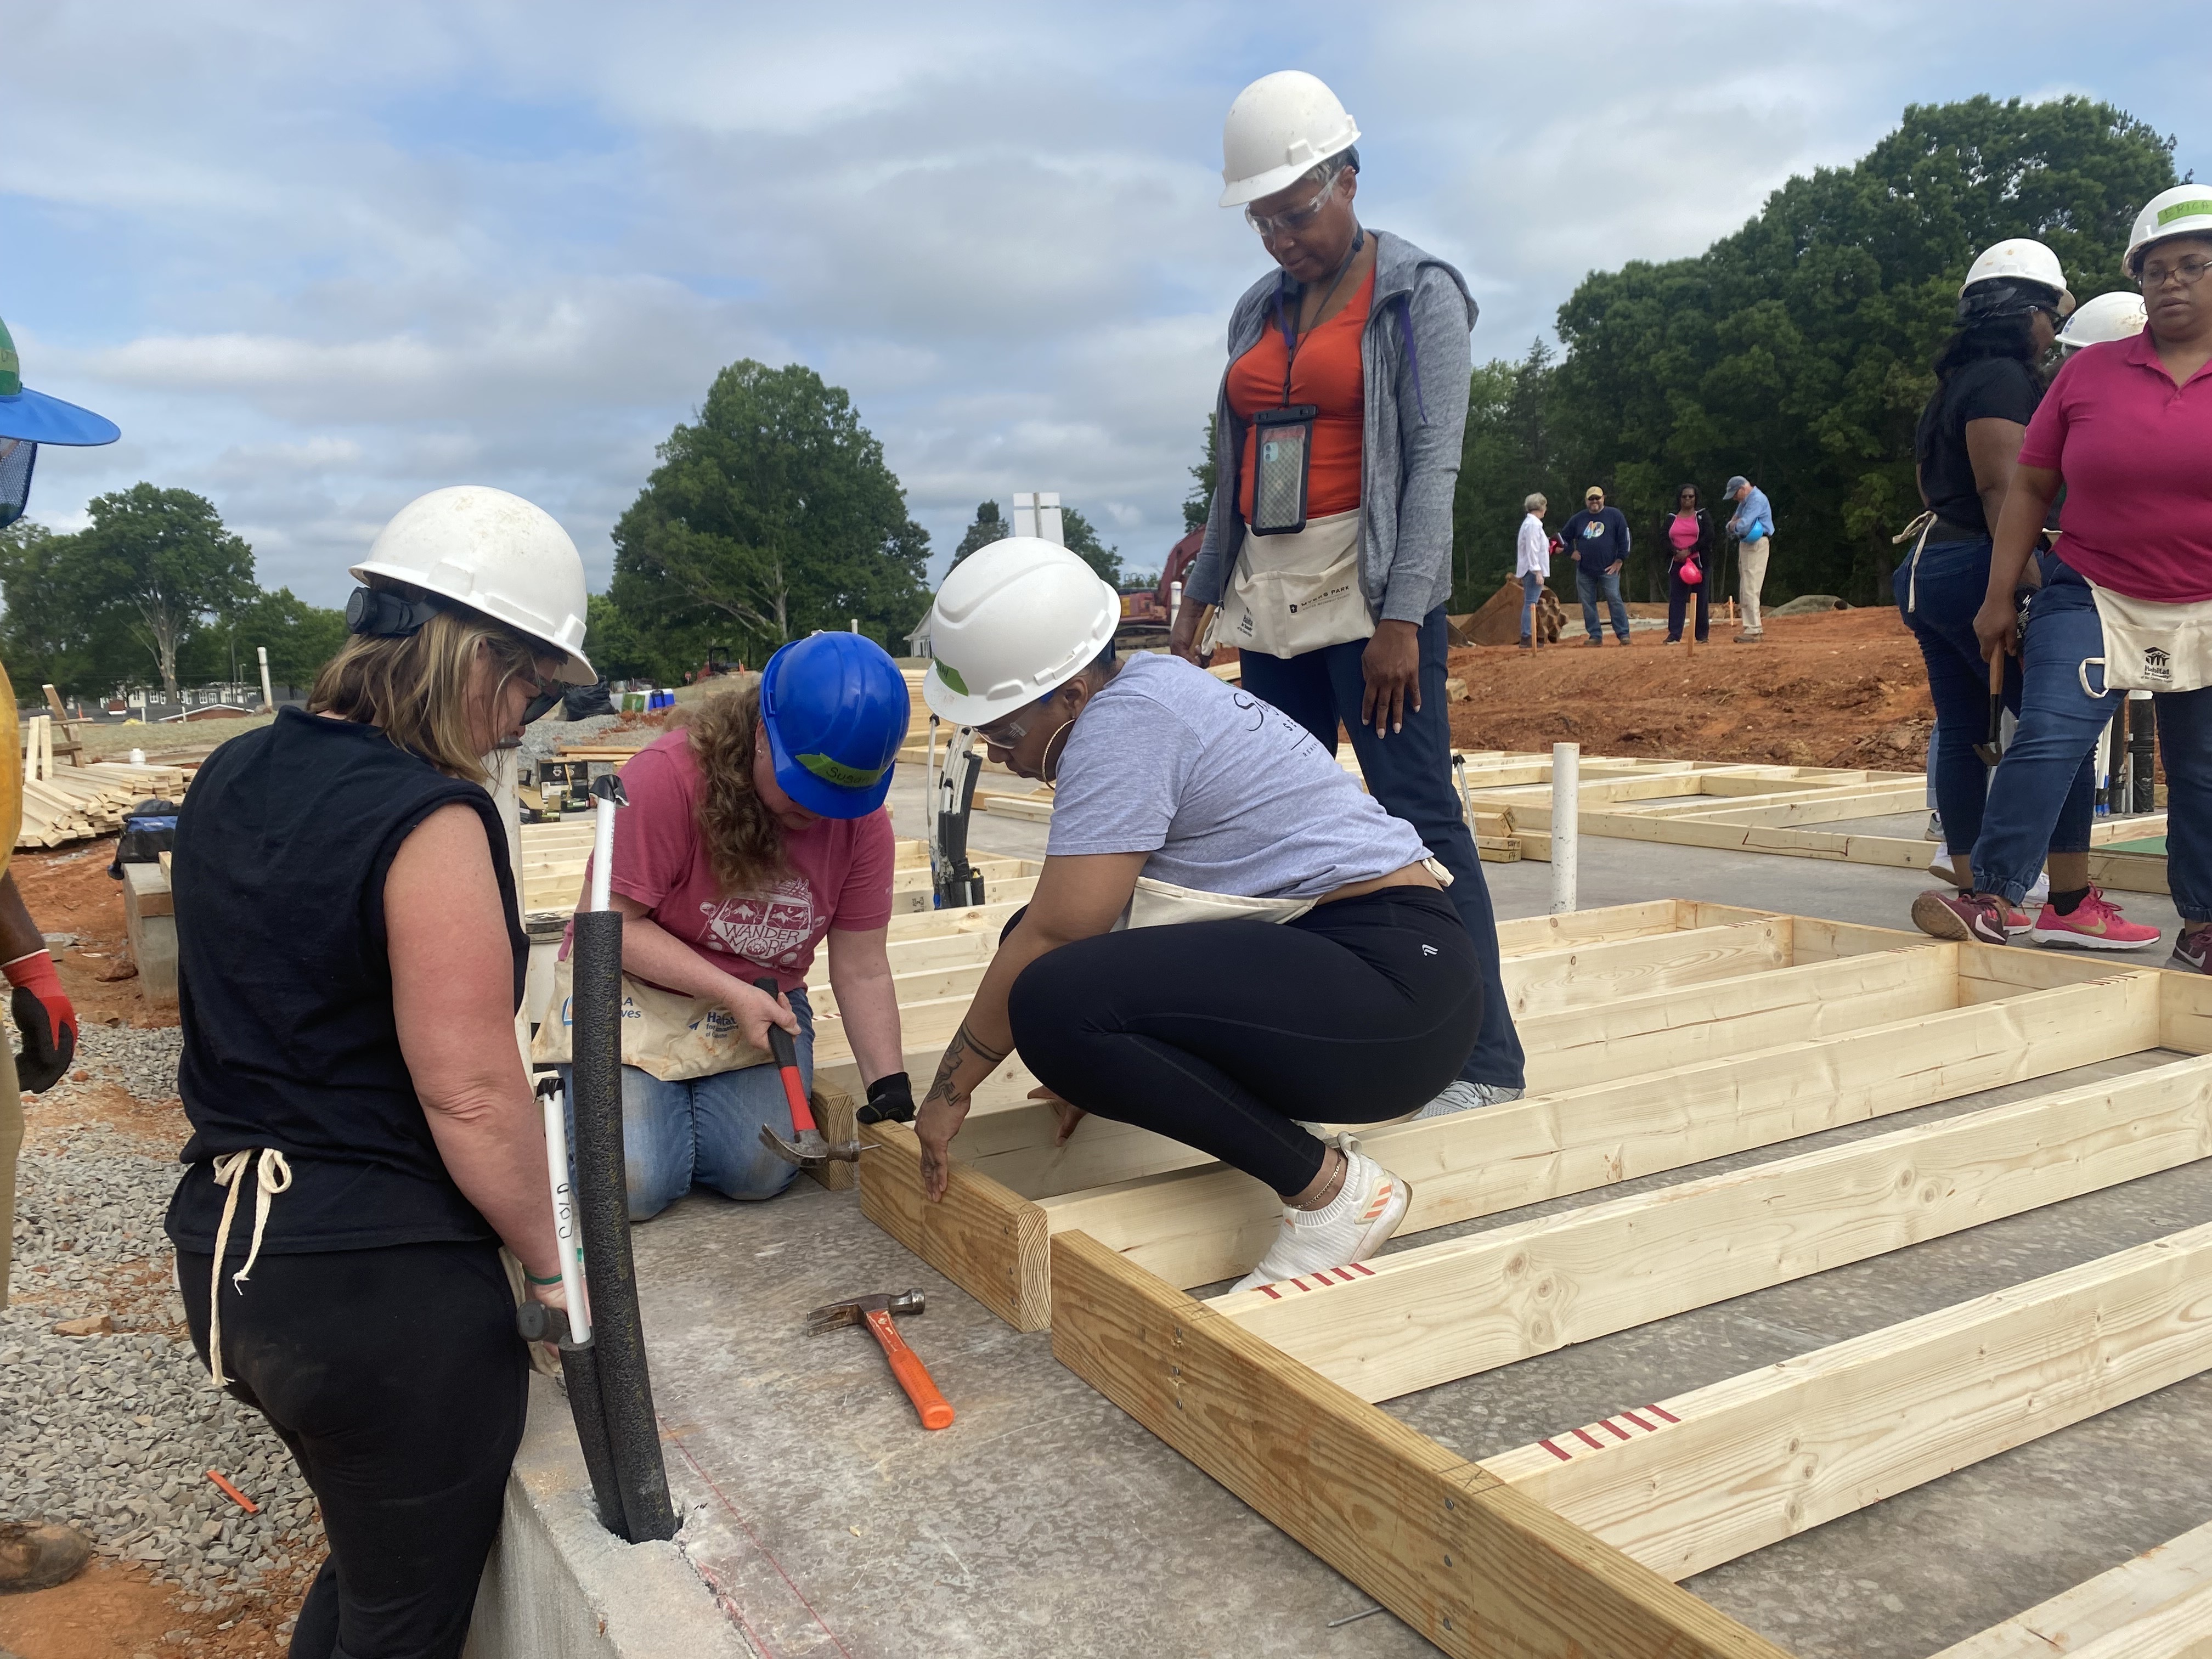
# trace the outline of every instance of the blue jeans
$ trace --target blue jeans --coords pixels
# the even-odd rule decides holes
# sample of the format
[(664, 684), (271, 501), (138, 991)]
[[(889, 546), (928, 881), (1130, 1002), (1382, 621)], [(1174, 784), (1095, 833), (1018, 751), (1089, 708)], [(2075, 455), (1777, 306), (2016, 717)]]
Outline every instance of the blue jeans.
[(1595, 574), (1578, 564), (1576, 572), (1577, 588), (1587, 634), (1594, 643), (1603, 638), (1597, 607), (1601, 596), (1605, 600), (1616, 638), (1626, 644), (1630, 632), (1628, 614), (1620, 592), (1620, 571)]
[[(763, 1065), (681, 1081), (664, 1081), (634, 1066), (622, 1066), (623, 1135), (629, 1218), (634, 1223), (650, 1219), (698, 1183), (734, 1200), (757, 1200), (776, 1197), (799, 1172), (761, 1142), (760, 1128), (768, 1124), (787, 1136), (794, 1128), (778, 1067)], [(812, 1015), (803, 988), (787, 997), (800, 1026), (796, 1047), (802, 1079), (811, 1090)], [(573, 1146), (573, 1067), (562, 1066), (560, 1073), (570, 1103)]]
[(1523, 644), (1532, 643), (1534, 636), (1536, 615), (1540, 597), (1545, 586), (1545, 577), (1533, 571), (1522, 573), (1520, 578), (1523, 592), (1523, 602), (1521, 613), (1520, 640)]
[(1334, 755), (1340, 724), (1347, 728), (1369, 789), (1387, 811), (1407, 823), (1455, 879), (1446, 893), (1474, 945), (1483, 989), (1478, 1042), (1460, 1073), (1463, 1080), (1517, 1088), (1524, 1086), (1524, 1056), (1504, 991), (1494, 917), (1482, 869), (1453, 779), (1445, 679), (1448, 642), (1444, 610), (1439, 605), (1419, 626), (1420, 709), (1407, 709), (1401, 730), (1384, 738), (1360, 722), (1365, 641), (1341, 643), (1285, 659), (1247, 651), (1243, 656), (1243, 688), (1300, 722)]
[[(1976, 890), (2002, 894), (2014, 904), (2033, 879), (2045, 840), (2053, 851), (2086, 851), (2089, 840), (2086, 815), (2075, 837), (2065, 816), (2066, 780), (2093, 763), (2097, 742), (2125, 693), (2084, 689), (2102, 684), (2102, 671), (2082, 665), (2104, 655), (2102, 628), (2090, 589), (2079, 574), (2054, 559), (2045, 560), (2046, 582), (2032, 600), (2023, 638), (2025, 682), (2019, 728), (1992, 781), (1980, 837), (1973, 843), (1972, 872)], [(2212, 689), (2154, 696), (2160, 752), (2169, 786), (2168, 872), (2174, 907), (2189, 925), (2212, 921)]]

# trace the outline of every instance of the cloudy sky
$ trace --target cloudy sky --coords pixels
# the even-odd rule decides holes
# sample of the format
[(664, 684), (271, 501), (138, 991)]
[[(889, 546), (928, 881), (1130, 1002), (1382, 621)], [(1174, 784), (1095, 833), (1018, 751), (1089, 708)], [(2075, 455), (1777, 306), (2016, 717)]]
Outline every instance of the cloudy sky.
[(944, 558), (980, 499), (1056, 487), (1139, 568), (1170, 544), (1218, 371), (1227, 307), (1264, 261), (1237, 213), (1218, 210), (1220, 118), (1240, 87), (1272, 69), (1305, 68), (1332, 82), (1363, 127), (1362, 216), (1458, 263), (1482, 305), (1476, 357), (1518, 355), (1587, 269), (1692, 252), (1742, 222), (1790, 173), (1855, 159), (1913, 101), (2081, 92), (2112, 100), (2179, 138), (2179, 166), (2212, 173), (2199, 77), (2160, 67), (2203, 28), (2200, 6), (2151, 0), (2099, 15), (2058, 6), (1551, 0), (1551, 3), (769, 6), (455, 0), (362, 5), (0, 0), (8, 134), (0, 167), (0, 303), (33, 386), (95, 407), (125, 428), (117, 447), (42, 455), (32, 516), (72, 528), (90, 495), (144, 478), (205, 493), (255, 545), (263, 580), (333, 605), (375, 527), (414, 494), (449, 483), (491, 483), (530, 495), (563, 520), (602, 586), (612, 560), (607, 531), (722, 364), (803, 361), (851, 392)]

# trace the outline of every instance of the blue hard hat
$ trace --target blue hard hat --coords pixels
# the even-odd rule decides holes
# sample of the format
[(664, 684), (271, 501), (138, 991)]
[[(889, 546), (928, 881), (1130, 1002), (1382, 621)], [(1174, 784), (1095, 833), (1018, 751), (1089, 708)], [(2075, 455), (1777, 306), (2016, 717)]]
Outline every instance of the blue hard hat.
[(890, 788), (896, 757), (908, 728), (912, 704), (906, 679), (887, 652), (858, 633), (823, 632), (784, 646), (771, 657), (761, 675), (761, 709), (777, 783), (796, 804), (824, 817), (860, 818), (880, 807)]
[(63, 446), (93, 447), (115, 442), (121, 434), (114, 422), (78, 406), (22, 386), (18, 355), (3, 322), (0, 322), (0, 441), (15, 440)]

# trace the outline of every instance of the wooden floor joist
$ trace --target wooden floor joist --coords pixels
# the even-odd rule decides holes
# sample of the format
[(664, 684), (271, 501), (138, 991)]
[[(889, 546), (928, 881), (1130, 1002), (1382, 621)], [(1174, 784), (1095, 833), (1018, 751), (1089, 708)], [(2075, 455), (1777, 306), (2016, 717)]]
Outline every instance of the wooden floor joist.
[(1932, 1659), (2054, 1659), (2054, 1656), (2097, 1655), (2101, 1659), (2206, 1659), (2208, 1640), (2212, 1640), (2212, 1523), (2207, 1523), (1934, 1656)]
[[(2020, 1099), (1441, 1243), (1413, 1243), (1345, 1273), (1196, 1303), (1181, 1289), (1243, 1271), (1278, 1224), (1273, 1195), (1178, 1142), (1092, 1116), (1064, 1149), (1017, 1061), (979, 1089), (942, 1205), (921, 1197), (918, 1144), (904, 1125), (874, 1126), (860, 1182), (866, 1212), (1021, 1329), (1049, 1326), (1061, 1360), (1449, 1653), (1481, 1655), (1783, 1656), (1782, 1650), (1672, 1583), (2212, 1365), (2212, 1226), (2191, 1231), (1732, 1379), (1472, 1464), (1369, 1403), (2212, 1156), (2212, 987), (2202, 979), (2069, 955), (1935, 943), (1913, 934), (1674, 901), (1505, 924), (1500, 932), (1533, 1092), (1510, 1105), (1360, 1131), (1363, 1144), (1413, 1187), (1407, 1235), (1999, 1087), (2055, 1081)], [(2196, 1659), (2212, 1595), (2183, 1574), (2137, 1571), (2132, 1588), (2071, 1592), (2069, 1630), (2099, 1659)], [(909, 938), (963, 956), (899, 966), (916, 1032), (950, 1022), (988, 958), (974, 916)], [(1964, 1645), (1945, 1659), (2020, 1659), (2047, 1647)], [(2142, 1068), (2085, 1085), (2061, 1074), (2123, 1060)], [(1990, 1642), (2052, 1624), (2035, 1609), (1977, 1639)], [(934, 1042), (914, 1044), (908, 1066), (934, 1065)], [(1730, 776), (1741, 799), (1773, 780)], [(852, 1087), (850, 1064), (821, 1074)]]
[(2212, 1056), (2195, 1056), (2133, 1074), (1462, 1238), (1389, 1254), (1353, 1272), (1224, 1296), (1215, 1304), (1224, 1314), (1364, 1399), (1381, 1401), (2212, 1156)]
[(1650, 1406), (1638, 1406), (1482, 1462), (1487, 1471), (1667, 1577), (1680, 1580), (2212, 1368), (2212, 1225), (2139, 1246)]

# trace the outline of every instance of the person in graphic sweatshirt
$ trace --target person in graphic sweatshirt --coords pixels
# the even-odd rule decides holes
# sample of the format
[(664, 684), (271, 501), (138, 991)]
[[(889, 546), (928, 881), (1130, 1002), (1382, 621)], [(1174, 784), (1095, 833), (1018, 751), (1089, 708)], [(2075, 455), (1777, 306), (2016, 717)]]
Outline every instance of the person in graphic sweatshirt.
[(1576, 567), (1576, 584), (1589, 646), (1595, 647), (1604, 643), (1597, 604), (1603, 598), (1614, 634), (1622, 647), (1630, 644), (1629, 618), (1620, 592), (1620, 574), (1632, 548), (1631, 532), (1622, 513), (1607, 505), (1603, 489), (1593, 484), (1585, 493), (1585, 508), (1569, 519), (1560, 535)]

